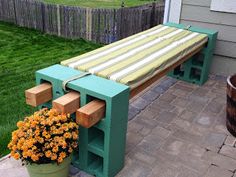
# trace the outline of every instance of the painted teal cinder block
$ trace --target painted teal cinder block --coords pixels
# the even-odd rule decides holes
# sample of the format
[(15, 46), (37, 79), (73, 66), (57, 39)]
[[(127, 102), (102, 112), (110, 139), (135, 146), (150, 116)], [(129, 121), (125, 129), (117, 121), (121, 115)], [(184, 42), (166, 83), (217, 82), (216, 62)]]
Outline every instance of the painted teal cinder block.
[[(208, 41), (205, 47), (198, 53), (191, 57), (185, 62), (181, 65), (177, 67), (167, 75), (182, 80), (200, 85), (204, 84), (208, 79), (209, 72), (212, 61), (214, 49), (215, 49), (216, 41), (218, 32), (215, 30), (208, 29), (192, 26), (187, 30), (194, 32), (205, 34), (208, 36)], [(163, 25), (179, 28), (184, 30), (188, 25), (172, 23), (167, 23)]]
[[(79, 129), (80, 133), (79, 138), (79, 146), (78, 153), (73, 156), (73, 164), (83, 170), (93, 175), (101, 177), (113, 177), (123, 168), (124, 164), (125, 150), (128, 115), (129, 93), (129, 87), (103, 78), (92, 75), (89, 75), (77, 80), (72, 81), (67, 84), (67, 88), (79, 92), (81, 96), (81, 107), (94, 99), (100, 99), (106, 101), (106, 113), (104, 118), (94, 126), (88, 129), (81, 127)], [(62, 88), (62, 82), (67, 79), (82, 73), (82, 72), (74, 69), (59, 65), (55, 65), (36, 72), (36, 81), (38, 85), (44, 82), (50, 82), (53, 87), (53, 100), (65, 94)], [(49, 102), (41, 106), (51, 107), (51, 102)]]

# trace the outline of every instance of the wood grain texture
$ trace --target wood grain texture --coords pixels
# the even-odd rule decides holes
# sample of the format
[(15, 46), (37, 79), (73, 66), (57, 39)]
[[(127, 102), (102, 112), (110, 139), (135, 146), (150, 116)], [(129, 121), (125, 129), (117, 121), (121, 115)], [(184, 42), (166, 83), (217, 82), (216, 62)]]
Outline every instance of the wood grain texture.
[(75, 112), (76, 112), (76, 111), (80, 106), (80, 94), (77, 92), (72, 91), (68, 93), (63, 96), (58, 98), (59, 99), (55, 99), (52, 103), (52, 107), (58, 111), (60, 113), (67, 113), (71, 114)]
[(51, 100), (52, 98), (52, 85), (48, 83), (44, 83), (32, 88), (25, 91), (26, 102), (27, 104), (35, 107), (40, 105)]
[(77, 110), (76, 115), (76, 122), (81, 126), (86, 127), (84, 128), (89, 128), (96, 124), (98, 121), (105, 117), (105, 111), (106, 109), (105, 102), (100, 100), (94, 100)]

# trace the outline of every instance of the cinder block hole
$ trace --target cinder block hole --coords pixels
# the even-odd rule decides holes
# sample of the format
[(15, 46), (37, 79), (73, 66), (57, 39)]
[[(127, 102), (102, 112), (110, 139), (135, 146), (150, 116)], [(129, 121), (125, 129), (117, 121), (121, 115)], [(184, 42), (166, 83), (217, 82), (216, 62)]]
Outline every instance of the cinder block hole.
[(209, 40), (209, 39), (208, 37), (208, 41), (205, 43), (204, 48), (208, 48)]
[(49, 81), (42, 79), (40, 79), (40, 84), (44, 83), (48, 83), (52, 85), (53, 84)]
[(184, 66), (182, 65), (177, 66), (174, 70), (174, 75), (176, 75), (182, 77), (184, 74)]
[(75, 166), (77, 166), (78, 163), (79, 165), (79, 147), (77, 147), (73, 152), (72, 160), (72, 164)]
[(196, 81), (200, 81), (201, 77), (201, 69), (195, 68), (191, 68), (190, 75), (190, 79), (194, 79)]
[(88, 103), (96, 99), (98, 99), (94, 97), (89, 95), (86, 95), (86, 103)]
[(92, 127), (88, 129), (88, 141), (89, 145), (97, 149), (104, 150), (104, 132), (101, 130), (95, 127)]
[(96, 175), (97, 173), (102, 174), (103, 172), (103, 158), (91, 152), (88, 152), (88, 165), (89, 169), (92, 169)]
[(60, 91), (56, 91), (55, 94), (56, 92), (56, 96), (61, 96), (62, 95)]
[(204, 63), (204, 56), (206, 56), (202, 53), (199, 53), (195, 54), (192, 58), (192, 64), (196, 66), (201, 66), (202, 67)]

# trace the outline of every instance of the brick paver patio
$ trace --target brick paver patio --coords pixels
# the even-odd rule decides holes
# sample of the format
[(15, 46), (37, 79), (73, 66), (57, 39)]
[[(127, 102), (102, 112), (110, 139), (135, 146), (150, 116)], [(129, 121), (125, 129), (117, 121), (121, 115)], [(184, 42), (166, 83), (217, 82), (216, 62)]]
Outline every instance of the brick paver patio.
[[(130, 106), (127, 138), (126, 159), (125, 166), (121, 172), (116, 176), (120, 177), (236, 177), (236, 149), (235, 145), (236, 139), (229, 134), (225, 127), (226, 85), (226, 78), (219, 76), (212, 76), (204, 86), (198, 86), (166, 77), (132, 100)], [(15, 160), (7, 158), (0, 161), (0, 177), (28, 177), (27, 171)], [(71, 172), (71, 177), (87, 177), (91, 176), (72, 167)]]

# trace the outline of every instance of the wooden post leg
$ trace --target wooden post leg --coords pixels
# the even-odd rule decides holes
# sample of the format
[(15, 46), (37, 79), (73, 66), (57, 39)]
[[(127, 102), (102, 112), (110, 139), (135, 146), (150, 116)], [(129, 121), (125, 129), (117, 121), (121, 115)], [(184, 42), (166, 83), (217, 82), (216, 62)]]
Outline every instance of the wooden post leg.
[(80, 106), (80, 94), (77, 92), (72, 91), (68, 93), (61, 97), (57, 99), (52, 102), (52, 107), (58, 111), (58, 112), (63, 113), (68, 113), (70, 114), (76, 112), (76, 111)]
[(25, 91), (26, 103), (27, 104), (35, 107), (40, 105), (51, 100), (52, 98), (52, 85), (49, 83), (44, 83), (32, 88)]
[(105, 102), (100, 100), (94, 100), (92, 101), (81, 108), (77, 110), (76, 115), (76, 122), (81, 126), (86, 127), (84, 128), (89, 128), (96, 124), (98, 121), (105, 117), (105, 108), (106, 110)]

